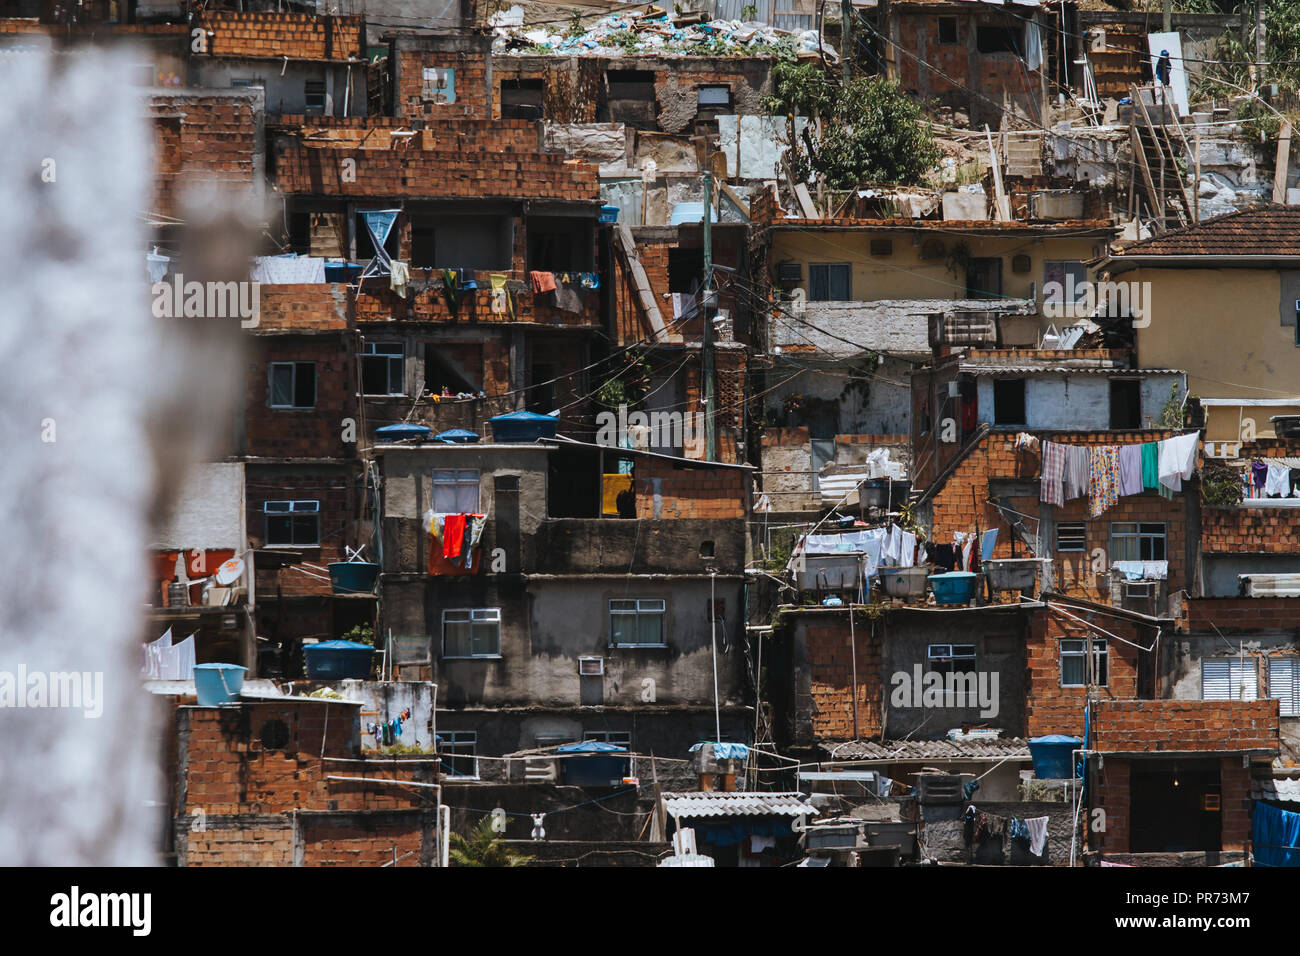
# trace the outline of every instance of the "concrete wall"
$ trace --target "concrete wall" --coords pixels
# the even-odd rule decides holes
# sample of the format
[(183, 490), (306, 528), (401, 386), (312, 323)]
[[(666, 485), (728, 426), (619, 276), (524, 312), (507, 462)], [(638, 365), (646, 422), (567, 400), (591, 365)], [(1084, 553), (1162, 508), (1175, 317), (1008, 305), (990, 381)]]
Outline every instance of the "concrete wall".
[[(817, 370), (817, 364), (803, 362), (801, 356), (794, 361), (816, 370), (792, 376), (793, 369), (783, 369), (777, 373), (784, 381), (766, 396), (765, 404), (770, 414), (779, 412), (790, 395), (801, 395), (838, 402), (839, 411), (836, 434), (907, 434), (910, 430), (911, 397), (909, 379), (911, 363), (894, 356), (885, 356), (879, 367), (869, 358), (855, 366), (848, 364)], [(848, 332), (848, 314), (840, 314), (839, 318)], [(920, 332), (924, 337), (925, 321), (919, 320)], [(816, 322), (820, 325), (825, 315), (819, 312)], [(801, 423), (788, 422), (792, 427)]]
[[(770, 264), (792, 261), (803, 263), (801, 289), (808, 290), (808, 263), (852, 263), (851, 294), (856, 301), (965, 298), (966, 275), (951, 270), (947, 261), (954, 248), (964, 241), (971, 257), (997, 257), (1002, 259), (1002, 297), (1028, 298), (1033, 283), (1041, 302), (1045, 260), (1085, 261), (1104, 251), (1105, 236), (1079, 236), (1077, 227), (1067, 235), (1054, 235), (1046, 231), (998, 236), (961, 235), (929, 229), (888, 231), (808, 230), (785, 230), (777, 226), (771, 234)], [(870, 240), (891, 239), (894, 245), (890, 256), (871, 256)], [(1030, 267), (1025, 273), (1013, 272), (1012, 256), (1028, 255)], [(1186, 367), (1175, 363), (1165, 367)]]
[[(1044, 372), (996, 374), (992, 367), (989, 374), (982, 374), (977, 378), (978, 422), (994, 424), (994, 382), (996, 378), (1025, 378), (1025, 426), (1031, 429), (1059, 428), (1066, 424), (1072, 429), (1103, 430), (1111, 428), (1110, 413), (1110, 382), (1112, 378), (1131, 378), (1135, 373), (1117, 369), (1113, 375)], [(1143, 427), (1151, 427), (1159, 417), (1169, 399), (1172, 385), (1178, 383), (1180, 400), (1185, 393), (1182, 374), (1148, 374), (1143, 377), (1141, 387), (1141, 414)]]
[(308, 81), (325, 82), (325, 116), (365, 116), (367, 108), (367, 75), (364, 65), (354, 64), (350, 70), (344, 65), (296, 61), (289, 64), (281, 74), (281, 61), (202, 58), (196, 58), (193, 63), (197, 86), (213, 88), (233, 87), (233, 80), (258, 79), (264, 84), (267, 116), (274, 118), (284, 115), (299, 115), (307, 112), (305, 85)]
[(192, 466), (170, 514), (156, 534), (152, 547), (163, 549), (198, 548), (243, 550), (246, 544), (244, 505), (244, 465), (237, 463), (203, 463)]
[[(1186, 369), (1189, 390), (1200, 397), (1224, 399), (1282, 399), (1300, 396), (1300, 363), (1295, 363), (1295, 296), (1287, 298), (1278, 269), (1177, 269), (1145, 267), (1122, 273), (1119, 280), (1149, 282), (1150, 326), (1137, 329), (1137, 356), (1142, 367)], [(1206, 441), (1241, 441), (1241, 418), (1253, 419), (1255, 434), (1264, 438), (1275, 434), (1269, 416), (1300, 413), (1300, 406), (1234, 406), (1208, 408)]]
[(1239, 594), (1239, 574), (1300, 574), (1300, 555), (1270, 554), (1235, 555), (1231, 554), (1204, 554), (1202, 558), (1201, 575), (1201, 594), (1206, 597), (1233, 598)]
[[(967, 722), (1002, 729), (1004, 737), (1023, 736), (1025, 725), (1025, 645), (1028, 634), (1028, 612), (1012, 610), (970, 611), (897, 610), (884, 616), (883, 672), (887, 705), (883, 739), (942, 737), (949, 730)], [(911, 706), (911, 698), (897, 689), (911, 687), (918, 663), (923, 673), (929, 669), (927, 658), (928, 645), (951, 643), (974, 644), (976, 656), (973, 669), (977, 675), (987, 675), (985, 687), (994, 691), (993, 675), (997, 675), (996, 716), (984, 716), (979, 706), (930, 708)], [(908, 683), (901, 686), (897, 675), (906, 675)], [(907, 706), (897, 706), (895, 700), (908, 700)]]
[[(644, 704), (713, 706), (709, 577), (532, 579), (527, 585), (486, 577), (396, 581), (384, 583), (384, 629), (404, 635), (428, 634), (432, 642), (433, 680), (439, 687), (439, 705), (452, 708), (526, 706), (562, 707), (597, 706), (638, 708)], [(732, 576), (716, 582), (716, 599), (723, 618), (717, 626), (719, 696), (724, 704), (739, 705), (743, 686), (743, 583)], [(442, 658), (442, 613), (445, 608), (501, 608), (499, 658), (447, 659)], [(629, 597), (665, 600), (665, 647), (630, 648), (609, 646), (609, 600)], [(578, 656), (593, 656), (605, 659), (604, 677), (579, 677)]]

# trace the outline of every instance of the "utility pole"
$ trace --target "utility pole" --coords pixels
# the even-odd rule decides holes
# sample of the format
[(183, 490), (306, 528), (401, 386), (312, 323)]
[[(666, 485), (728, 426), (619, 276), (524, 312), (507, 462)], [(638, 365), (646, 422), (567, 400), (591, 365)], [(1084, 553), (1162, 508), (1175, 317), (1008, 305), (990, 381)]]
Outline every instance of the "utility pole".
[(1255, 89), (1260, 89), (1265, 81), (1266, 28), (1265, 19), (1265, 0), (1256, 0), (1256, 19), (1255, 58), (1257, 66), (1257, 73)]
[(843, 84), (846, 86), (851, 82), (853, 49), (852, 44), (852, 27), (853, 17), (852, 0), (842, 0), (842, 34), (841, 51)]
[(1162, 24), (1163, 32), (1167, 33), (1172, 32), (1172, 0), (1163, 0), (1163, 17)]
[(713, 197), (712, 173), (710, 168), (704, 174), (703, 256), (704, 282), (700, 300), (700, 310), (703, 320), (702, 369), (705, 415), (706, 461), (717, 461), (717, 445), (714, 385), (714, 330), (713, 319), (716, 313), (716, 293), (713, 287), (713, 270), (711, 232)]

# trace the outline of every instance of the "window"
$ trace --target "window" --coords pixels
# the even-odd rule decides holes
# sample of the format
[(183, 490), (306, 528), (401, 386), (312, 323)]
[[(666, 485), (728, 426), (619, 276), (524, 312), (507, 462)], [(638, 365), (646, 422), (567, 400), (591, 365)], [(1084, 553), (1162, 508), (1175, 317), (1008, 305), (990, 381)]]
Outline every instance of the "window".
[(544, 85), (542, 79), (516, 79), (514, 80), (502, 80), (500, 92), (502, 119), (540, 120), (544, 116)]
[(1060, 644), (1060, 686), (1065, 687), (1083, 687), (1090, 683), (1100, 686), (1108, 686), (1108, 647), (1105, 639), (1092, 639), (1092, 675), (1087, 674), (1086, 648), (1088, 641), (1080, 639), (1076, 640), (1061, 639)]
[(958, 22), (956, 16), (942, 16), (938, 18), (938, 40), (940, 44), (956, 44), (958, 41)]
[(500, 657), (500, 608), (483, 609), (455, 609), (443, 611), (443, 658)]
[(1203, 660), (1201, 666), (1202, 700), (1255, 700), (1257, 696), (1257, 675), (1253, 659), (1245, 658), (1231, 658), (1233, 659)]
[(884, 257), (893, 256), (893, 239), (872, 239), (869, 243), (869, 248), (871, 256)]
[(976, 27), (976, 40), (977, 52), (986, 54), (1007, 53), (1018, 54), (1019, 36), (1019, 30), (1013, 27), (993, 26), (981, 26)]
[(668, 291), (672, 293), (693, 294), (700, 288), (703, 280), (704, 260), (702, 248), (671, 248), (668, 252), (668, 276), (669, 284)]
[(631, 751), (631, 732), (597, 731), (586, 731), (583, 736), (583, 740), (601, 742), (623, 747)]
[(232, 87), (237, 88), (264, 87), (266, 83), (261, 77), (248, 77), (244, 78), (232, 78), (231, 83)]
[(717, 106), (730, 107), (731, 92), (729, 87), (724, 85), (706, 85), (697, 88), (697, 102), (699, 106)]
[(1166, 560), (1166, 524), (1160, 523), (1115, 522), (1110, 525), (1110, 560), (1112, 564), (1117, 561), (1159, 561)]
[(809, 264), (809, 281), (808, 298), (812, 301), (851, 301), (851, 265), (847, 263)]
[(421, 96), (422, 100), (438, 103), (456, 103), (455, 84), (455, 68), (425, 67), (422, 74), (422, 89)]
[(968, 261), (966, 281), (967, 285), (966, 296), (971, 299), (1001, 299), (1002, 258), (998, 257), (973, 257)]
[(934, 644), (927, 646), (928, 670), (941, 674), (964, 673), (974, 669), (976, 653), (974, 644)]
[(610, 644), (614, 646), (661, 646), (666, 645), (664, 623), (667, 603), (663, 600), (624, 599), (610, 601)]
[(314, 81), (310, 80), (305, 82), (304, 87), (305, 113), (309, 115), (319, 115), (324, 113), (326, 109), (326, 85), (324, 81)]
[(404, 395), (403, 373), (404, 359), (404, 347), (402, 343), (367, 342), (364, 346), (362, 358), (362, 377), (363, 393), (367, 395)]
[(265, 520), (265, 537), (267, 546), (318, 546), (320, 541), (319, 500), (281, 500), (264, 502), (263, 509)]
[(441, 514), (479, 514), (479, 497), (480, 475), (478, 469), (434, 469), (433, 474), (433, 512)]
[(273, 408), (314, 408), (316, 400), (316, 368), (314, 362), (272, 362), (269, 367), (269, 405)]
[(1063, 522), (1057, 525), (1057, 552), (1082, 552), (1086, 550), (1086, 526), (1084, 522)]
[(1073, 305), (1081, 302), (1086, 298), (1087, 280), (1087, 269), (1081, 261), (1047, 260), (1044, 263), (1044, 276), (1043, 297), (1045, 303), (1058, 306)]
[(1300, 716), (1300, 658), (1273, 658), (1269, 660), (1268, 679), (1268, 687), (1269, 697), (1280, 700), (1280, 717), (1293, 717)]
[(993, 383), (994, 399), (994, 424), (999, 426), (1008, 425), (1024, 425), (1026, 421), (1025, 392), (1025, 379), (995, 379)]
[(1110, 384), (1110, 429), (1136, 429), (1141, 427), (1141, 381), (1137, 379), (1111, 379)]
[(437, 733), (437, 748), (440, 758), (442, 772), (451, 776), (478, 778), (476, 754), (477, 734), (473, 731), (443, 731)]

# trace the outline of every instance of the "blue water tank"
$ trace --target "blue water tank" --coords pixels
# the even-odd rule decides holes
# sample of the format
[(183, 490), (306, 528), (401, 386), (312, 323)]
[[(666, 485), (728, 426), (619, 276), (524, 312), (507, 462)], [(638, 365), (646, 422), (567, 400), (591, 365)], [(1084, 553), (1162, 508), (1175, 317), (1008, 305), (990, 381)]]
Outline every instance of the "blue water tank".
[(340, 640), (334, 640), (304, 646), (308, 678), (318, 680), (364, 679), (369, 678), (374, 648), (362, 643)]
[(555, 437), (558, 420), (555, 416), (545, 415), (527, 411), (520, 411), (492, 417), (489, 421), (492, 427), (494, 440), (499, 443), (518, 442), (533, 442), (540, 438), (551, 438)]
[(376, 429), (376, 438), (381, 441), (390, 442), (412, 439), (420, 441), (428, 440), (431, 433), (431, 428), (423, 425), (404, 423), (385, 426)]
[(229, 702), (241, 692), (246, 667), (225, 663), (206, 663), (194, 665), (194, 673), (197, 701), (200, 706), (215, 706)]
[(1029, 740), (1029, 749), (1031, 754), (1034, 776), (1040, 779), (1066, 779), (1073, 778), (1072, 753), (1083, 745), (1079, 738), (1057, 734), (1051, 734)]
[(968, 604), (974, 596), (977, 575), (972, 572), (954, 571), (941, 574), (930, 575), (929, 580), (937, 604), (944, 605)]

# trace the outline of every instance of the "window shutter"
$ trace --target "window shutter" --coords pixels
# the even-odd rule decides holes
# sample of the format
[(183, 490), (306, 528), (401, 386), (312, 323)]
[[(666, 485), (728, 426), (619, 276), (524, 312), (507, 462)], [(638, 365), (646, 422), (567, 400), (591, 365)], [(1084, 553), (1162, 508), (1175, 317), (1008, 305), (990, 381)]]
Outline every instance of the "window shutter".
[(1292, 717), (1300, 715), (1300, 695), (1298, 691), (1296, 679), (1297, 675), (1296, 661), (1292, 659), (1270, 659), (1269, 664), (1269, 696), (1280, 700), (1280, 715), (1284, 717)]
[(1257, 677), (1252, 659), (1227, 659), (1225, 660), (1202, 661), (1202, 700), (1255, 700), (1257, 696)]

